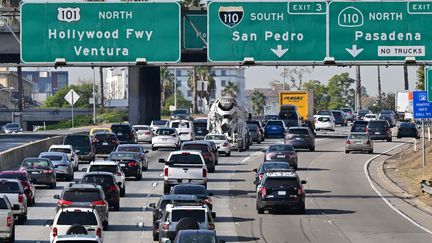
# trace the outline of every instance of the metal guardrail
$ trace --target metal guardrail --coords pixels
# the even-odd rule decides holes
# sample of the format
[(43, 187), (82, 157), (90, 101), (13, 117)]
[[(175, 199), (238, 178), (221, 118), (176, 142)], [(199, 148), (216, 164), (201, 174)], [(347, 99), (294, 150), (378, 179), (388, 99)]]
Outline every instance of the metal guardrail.
[(420, 183), (420, 186), (423, 193), (426, 193), (430, 195), (428, 196), (432, 196), (432, 188), (431, 181), (422, 180)]

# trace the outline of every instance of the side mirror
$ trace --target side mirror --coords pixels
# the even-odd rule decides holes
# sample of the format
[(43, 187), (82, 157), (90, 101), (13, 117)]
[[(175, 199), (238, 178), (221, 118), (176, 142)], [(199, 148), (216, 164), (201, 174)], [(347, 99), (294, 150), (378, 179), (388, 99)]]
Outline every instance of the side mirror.
[(117, 185), (120, 187), (122, 184), (122, 182), (117, 182)]
[(12, 207), (12, 210), (20, 210), (20, 206), (18, 204), (14, 204)]
[(256, 168), (252, 170), (253, 172), (257, 173), (257, 169)]
[(161, 158), (159, 158), (159, 163), (166, 163), (165, 159)]
[(215, 194), (211, 192), (207, 194), (210, 196), (213, 196)]
[(301, 184), (307, 184), (307, 181), (303, 180), (302, 179)]
[(155, 209), (156, 207), (155, 203), (150, 203), (148, 207), (151, 208)]
[(147, 150), (144, 151), (145, 155), (146, 154), (150, 152)]
[(170, 136), (175, 137), (176, 137), (176, 134), (173, 134)]
[(211, 215), (214, 220), (216, 217), (216, 213), (214, 212), (212, 212)]
[(60, 200), (60, 195), (57, 194), (52, 197), (55, 199)]

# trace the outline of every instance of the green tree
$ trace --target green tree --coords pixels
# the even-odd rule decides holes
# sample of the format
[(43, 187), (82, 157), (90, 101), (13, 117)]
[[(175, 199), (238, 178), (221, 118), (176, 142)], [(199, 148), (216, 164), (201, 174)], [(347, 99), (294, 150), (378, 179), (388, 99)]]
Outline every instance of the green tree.
[(200, 66), (202, 67), (198, 67), (196, 73), (198, 80), (207, 81), (208, 83), (207, 90), (205, 91), (199, 91), (201, 92), (201, 96), (207, 100), (207, 102), (208, 104), (212, 93), (215, 91), (216, 87), (216, 83), (213, 75), (209, 66)]
[(167, 97), (171, 96), (174, 92), (174, 76), (167, 67), (161, 67), (160, 69), (161, 89), (161, 100), (162, 106), (165, 104)]
[(181, 0), (180, 2), (181, 6), (186, 7), (193, 7), (193, 6), (197, 7), (199, 6), (200, 0)]
[[(177, 106), (180, 108), (187, 108), (187, 109), (191, 108), (192, 104), (191, 101), (190, 101), (186, 99), (181, 91), (177, 90)], [(166, 100), (166, 101), (163, 106), (162, 113), (164, 115), (170, 115), (170, 112), (169, 107), (174, 105), (174, 95), (170, 95)]]
[(328, 94), (330, 98), (329, 105), (328, 109), (336, 109), (347, 105), (353, 107), (354, 105), (354, 90), (352, 86), (355, 82), (355, 80), (349, 77), (349, 73), (346, 72), (341, 74), (333, 76), (329, 81), (327, 86)]
[(88, 83), (82, 83), (78, 85), (70, 85), (59, 90), (52, 96), (48, 97), (46, 101), (44, 106), (47, 108), (66, 108), (70, 107), (70, 105), (64, 98), (64, 96), (68, 93), (70, 89), (73, 89), (80, 96), (79, 100), (75, 103), (74, 107), (77, 108), (91, 108), (92, 104), (89, 103), (89, 99), (92, 98), (93, 87), (92, 84)]
[(308, 91), (312, 91), (314, 94), (314, 106), (315, 110), (314, 112), (318, 110), (325, 110), (328, 108), (329, 100), (328, 91), (326, 86), (319, 81), (317, 80), (311, 80), (309, 81), (304, 83), (303, 86), (304, 90)]
[(222, 93), (224, 96), (228, 96), (237, 97), (238, 92), (239, 94), (239, 89), (237, 85), (233, 82), (229, 81), (228, 82), (224, 89)]
[(424, 70), (425, 66), (424, 65), (420, 65), (417, 70), (417, 74), (416, 89), (419, 90), (425, 90), (425, 79)]
[[(284, 67), (282, 73), (279, 75), (285, 80), (290, 82), (290, 86), (294, 89), (298, 90), (302, 90), (303, 88), (303, 78), (305, 73), (311, 73), (311, 71), (309, 67), (289, 67), (291, 68)], [(286, 90), (289, 90), (289, 87), (285, 87)]]
[(263, 93), (262, 93), (257, 90), (256, 90), (251, 94), (251, 98), (254, 114), (255, 114), (259, 116), (264, 114), (264, 110), (266, 103), (266, 98)]

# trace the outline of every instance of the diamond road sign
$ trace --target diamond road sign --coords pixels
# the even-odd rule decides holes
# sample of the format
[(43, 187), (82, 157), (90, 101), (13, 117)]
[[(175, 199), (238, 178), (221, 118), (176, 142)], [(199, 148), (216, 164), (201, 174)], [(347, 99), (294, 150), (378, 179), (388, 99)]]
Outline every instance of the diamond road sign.
[(186, 14), (183, 18), (183, 48), (187, 50), (201, 50), (207, 48), (207, 14)]
[(212, 62), (225, 62), (242, 61), (246, 58), (253, 58), (255, 62), (305, 62), (322, 61), (326, 55), (326, 17), (327, 5), (325, 1), (319, 1), (251, 2), (232, 2), (212, 1), (208, 7), (208, 59)]
[(67, 63), (111, 63), (134, 62), (139, 58), (145, 58), (147, 62), (157, 63), (166, 62), (174, 63), (180, 61), (180, 5), (175, 2), (104, 2), (100, 3), (92, 2), (74, 2), (56, 2), (38, 3), (30, 2), (22, 4), (21, 9), (21, 59), (23, 63), (45, 63), (54, 62), (56, 58), (64, 58)]
[(332, 1), (329, 5), (329, 56), (334, 57), (336, 61), (347, 61), (351, 62), (362, 61), (404, 61), (406, 57), (414, 57), (418, 60), (432, 60), (432, 31), (430, 31), (432, 24), (432, 1), (346, 1)]

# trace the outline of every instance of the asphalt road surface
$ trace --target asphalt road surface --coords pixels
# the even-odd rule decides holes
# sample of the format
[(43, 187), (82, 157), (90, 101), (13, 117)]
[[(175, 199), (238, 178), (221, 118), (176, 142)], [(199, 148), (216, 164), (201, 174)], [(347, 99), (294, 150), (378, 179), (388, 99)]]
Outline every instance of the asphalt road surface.
[(32, 134), (26, 135), (22, 134), (16, 135), (7, 135), (3, 134), (1, 135), (0, 136), (0, 152), (2, 152), (11, 148), (17, 147), (30, 142), (40, 140), (44, 138), (48, 137), (48, 135), (30, 135)]
[[(271, 144), (283, 142), (276, 139), (268, 139), (262, 144), (252, 146), (250, 150), (242, 153), (233, 152), (231, 157), (220, 156), (216, 172), (209, 175), (209, 191), (213, 192), (214, 210), (216, 214), (216, 230), (221, 239), (231, 242), (391, 242), (432, 242), (432, 236), (413, 225), (388, 207), (371, 188), (363, 171), (364, 162), (376, 155), (398, 145), (405, 140), (396, 139), (391, 143), (375, 141), (375, 154), (344, 154), (344, 138), (316, 138), (316, 152), (299, 152), (299, 173), (302, 179), (307, 180), (306, 188), (306, 215), (300, 215), (292, 213), (258, 215), (255, 206), (255, 187), (252, 182), (254, 175), (251, 171), (263, 161), (262, 149)], [(109, 230), (104, 232), (104, 243), (152, 242), (152, 230), (151, 211), (145, 209), (149, 203), (157, 201), (163, 192), (162, 169), (163, 165), (156, 162), (161, 158), (166, 158), (170, 151), (157, 151), (149, 153), (150, 158), (149, 171), (144, 172), (142, 181), (126, 181), (126, 197), (121, 199), (121, 209), (117, 212), (109, 212)], [(50, 233), (50, 225), (55, 213), (56, 201), (52, 195), (61, 193), (61, 189), (69, 183), (60, 181), (56, 189), (37, 188), (36, 204), (29, 208), (27, 224), (17, 226), (17, 242), (48, 242)], [(83, 172), (76, 172), (76, 180), (82, 176)], [(147, 144), (143, 144), (146, 149), (151, 147)], [(84, 163), (80, 168), (88, 167)]]

